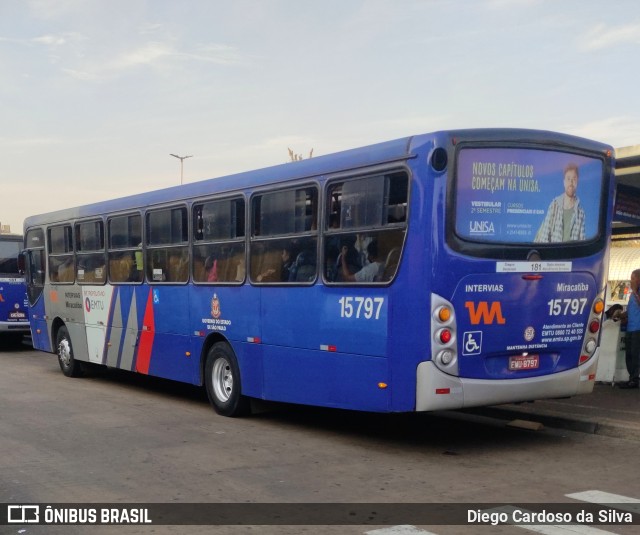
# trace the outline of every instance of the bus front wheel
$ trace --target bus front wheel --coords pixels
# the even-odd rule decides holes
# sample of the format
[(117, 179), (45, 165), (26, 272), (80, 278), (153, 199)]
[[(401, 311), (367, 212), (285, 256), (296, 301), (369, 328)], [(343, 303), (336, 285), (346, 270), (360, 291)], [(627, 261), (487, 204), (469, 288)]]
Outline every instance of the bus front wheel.
[(80, 362), (76, 361), (73, 354), (73, 350), (70, 336), (66, 327), (62, 326), (57, 333), (56, 344), (58, 360), (61, 369), (64, 375), (68, 377), (78, 377), (82, 375), (82, 371)]
[(228, 344), (220, 342), (213, 345), (208, 354), (205, 367), (205, 383), (208, 397), (213, 407), (218, 414), (231, 417), (244, 415), (250, 413), (250, 404), (249, 399), (241, 394), (241, 381), (239, 368), (233, 351)]

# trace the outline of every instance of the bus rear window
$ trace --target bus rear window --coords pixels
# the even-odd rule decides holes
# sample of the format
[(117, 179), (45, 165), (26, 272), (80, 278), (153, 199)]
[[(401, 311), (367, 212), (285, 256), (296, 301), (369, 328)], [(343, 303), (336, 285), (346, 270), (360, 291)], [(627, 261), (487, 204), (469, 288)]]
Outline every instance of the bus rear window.
[(459, 151), (457, 159), (455, 225), (456, 234), (463, 239), (472, 241), (509, 244), (536, 244), (589, 241), (598, 237), (603, 173), (602, 160), (571, 153), (527, 148), (464, 148)]

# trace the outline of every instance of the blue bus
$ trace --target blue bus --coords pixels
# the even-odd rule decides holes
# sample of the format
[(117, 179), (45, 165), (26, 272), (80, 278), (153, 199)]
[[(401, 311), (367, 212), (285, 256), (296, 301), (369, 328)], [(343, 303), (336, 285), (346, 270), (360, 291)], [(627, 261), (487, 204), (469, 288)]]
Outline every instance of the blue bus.
[(378, 412), (428, 411), (587, 394), (593, 389), (598, 358), (614, 194), (612, 147), (592, 141), (551, 132), (509, 129), (476, 129), (418, 135), (320, 157), (30, 217), (25, 220), (27, 279), (34, 347), (57, 355), (63, 374), (80, 376), (88, 365), (101, 365), (204, 386), (215, 411), (230, 417), (248, 412), (253, 399)]
[(22, 246), (23, 239), (21, 235), (5, 234), (0, 234), (0, 336), (5, 342), (9, 339), (18, 339), (29, 332), (29, 328), (25, 282), (18, 266), (18, 259)]

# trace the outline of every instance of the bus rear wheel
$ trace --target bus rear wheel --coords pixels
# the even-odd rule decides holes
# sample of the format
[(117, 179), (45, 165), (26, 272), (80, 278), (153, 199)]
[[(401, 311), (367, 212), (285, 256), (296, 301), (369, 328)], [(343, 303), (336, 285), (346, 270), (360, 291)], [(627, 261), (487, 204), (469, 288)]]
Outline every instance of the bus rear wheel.
[(82, 375), (81, 363), (75, 360), (73, 353), (73, 349), (70, 336), (68, 330), (64, 325), (58, 331), (56, 339), (56, 344), (58, 360), (61, 369), (64, 375), (68, 377), (78, 377)]
[(220, 415), (233, 417), (245, 415), (250, 412), (250, 404), (249, 399), (241, 394), (241, 381), (239, 367), (233, 351), (228, 344), (220, 342), (213, 345), (208, 354), (205, 366), (205, 383), (208, 397), (215, 411)]

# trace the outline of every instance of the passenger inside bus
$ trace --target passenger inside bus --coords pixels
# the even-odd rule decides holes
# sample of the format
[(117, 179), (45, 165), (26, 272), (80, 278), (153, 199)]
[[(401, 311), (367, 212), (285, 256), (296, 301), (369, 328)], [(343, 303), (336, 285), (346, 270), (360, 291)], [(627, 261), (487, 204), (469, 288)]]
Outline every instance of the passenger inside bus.
[(354, 273), (351, 272), (347, 262), (348, 246), (343, 246), (341, 253), (341, 271), (344, 282), (368, 282), (379, 281), (382, 277), (384, 268), (384, 264), (379, 259), (379, 257), (377, 241), (370, 241), (367, 246), (367, 259), (368, 263), (359, 270)]
[(292, 246), (288, 245), (279, 250), (279, 259), (275, 258), (274, 249), (266, 250), (262, 256), (263, 268), (256, 277), (257, 282), (286, 282), (290, 280), (290, 271), (293, 265), (292, 256)]
[(316, 255), (315, 250), (303, 250), (297, 255), (295, 260), (289, 269), (289, 275), (288, 282), (311, 282), (315, 279), (316, 271)]
[(269, 245), (263, 244), (256, 244), (252, 251), (252, 272), (257, 274), (253, 278), (258, 282), (311, 282), (315, 279), (317, 260), (316, 247), (317, 243), (316, 239), (303, 238), (299, 240), (279, 240), (274, 244)]
[(206, 274), (206, 282), (218, 282), (218, 261), (213, 256), (209, 256), (205, 261), (204, 267)]

